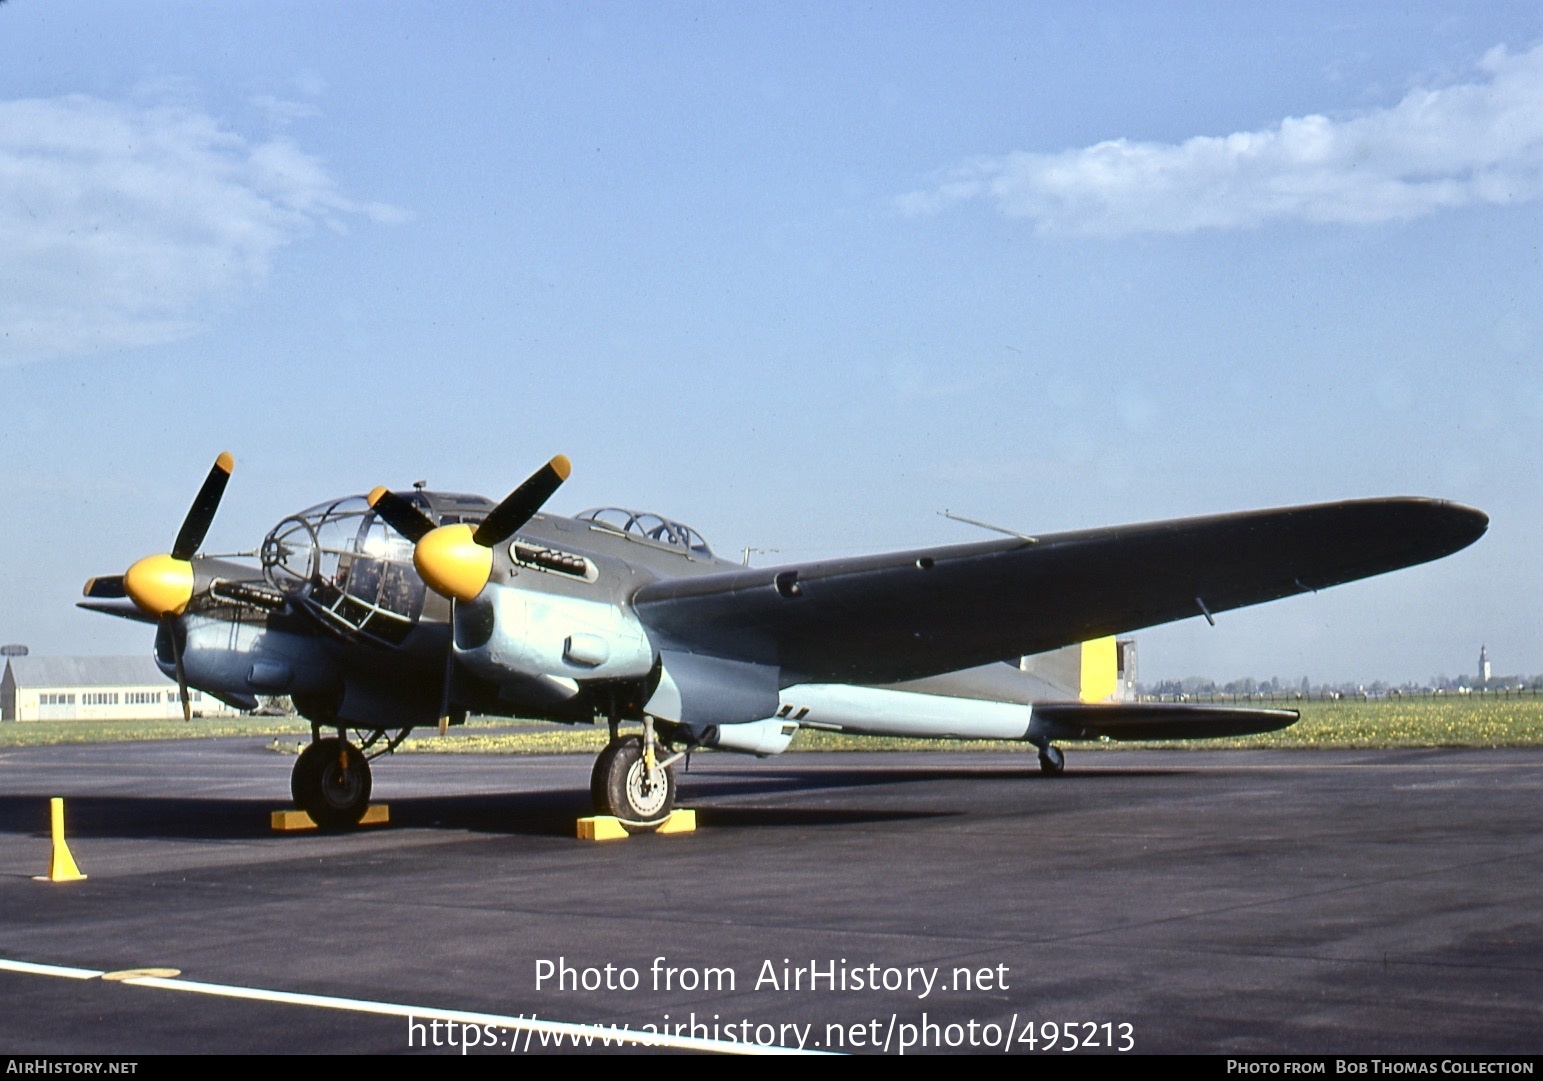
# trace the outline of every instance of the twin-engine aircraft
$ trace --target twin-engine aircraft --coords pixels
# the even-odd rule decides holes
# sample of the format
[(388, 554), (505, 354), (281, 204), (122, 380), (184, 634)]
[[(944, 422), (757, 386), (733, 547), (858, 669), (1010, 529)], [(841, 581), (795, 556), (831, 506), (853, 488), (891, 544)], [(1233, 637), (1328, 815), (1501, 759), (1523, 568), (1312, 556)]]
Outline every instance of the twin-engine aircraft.
[[(155, 660), (178, 684), (186, 717), (191, 686), (240, 708), (256, 708), (258, 695), (287, 695), (312, 725), (312, 738), (291, 773), (293, 799), (323, 828), (351, 827), (364, 815), (371, 790), (370, 761), (394, 749), (415, 726), (462, 724), (469, 713), (608, 724), (611, 739), (594, 764), (591, 788), (596, 811), (645, 829), (668, 817), (676, 796), (673, 763), (696, 748), (777, 755), (800, 727), (868, 734), (1027, 741), (1048, 774), (1064, 768), (1061, 740), (1199, 738), (1270, 731), (1293, 723), (1295, 712), (1110, 701), (1113, 635), (1170, 621), (1213, 614), (1426, 562), (1464, 548), (1487, 530), (1486, 515), (1453, 503), (1411, 498), (1361, 500), (961, 544), (755, 569), (717, 557), (694, 528), (654, 514), (608, 507), (563, 518), (540, 511), (571, 470), (566, 457), (555, 457), (500, 503), (462, 493), (384, 490), (323, 503), (280, 521), (251, 556), (198, 555), (233, 468), (230, 454), (219, 455), (168, 553), (141, 558), (122, 575), (90, 579), (80, 606), (156, 624)], [(1031, 658), (1082, 644), (1079, 675), (1057, 680)]]

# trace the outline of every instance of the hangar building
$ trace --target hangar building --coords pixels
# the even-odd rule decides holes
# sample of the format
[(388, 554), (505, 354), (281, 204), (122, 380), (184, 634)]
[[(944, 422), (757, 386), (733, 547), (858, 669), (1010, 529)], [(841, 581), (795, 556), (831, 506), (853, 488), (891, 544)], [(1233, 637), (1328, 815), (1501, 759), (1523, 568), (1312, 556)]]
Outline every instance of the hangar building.
[[(41, 657), (43, 656), (8, 656), (0, 683), (0, 721), (181, 719), (182, 714), (176, 685), (165, 677), (149, 655), (113, 656)], [(193, 716), (237, 716), (239, 711), (193, 688), (190, 693)]]

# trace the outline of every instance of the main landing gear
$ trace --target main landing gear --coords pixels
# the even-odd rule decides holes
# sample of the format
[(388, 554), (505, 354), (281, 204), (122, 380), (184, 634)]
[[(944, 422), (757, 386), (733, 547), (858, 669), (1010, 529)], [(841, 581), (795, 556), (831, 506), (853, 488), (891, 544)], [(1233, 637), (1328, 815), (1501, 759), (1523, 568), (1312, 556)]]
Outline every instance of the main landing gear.
[(611, 741), (596, 759), (591, 776), (591, 797), (596, 814), (614, 816), (630, 829), (644, 830), (654, 828), (668, 818), (674, 808), (676, 784), (671, 765), (682, 755), (676, 754), (661, 758), (662, 748), (655, 738), (651, 719), (646, 719), (643, 735), (617, 736), (613, 725)]
[(1063, 752), (1052, 744), (1043, 735), (1029, 735), (1028, 739), (1038, 750), (1038, 759), (1040, 768), (1043, 774), (1050, 776), (1060, 775), (1064, 771), (1065, 759)]
[(323, 829), (342, 829), (357, 825), (367, 809), (371, 790), (370, 765), (361, 750), (343, 738), (314, 739), (302, 752), (292, 770), (291, 789), (296, 805), (306, 811), (317, 826)]

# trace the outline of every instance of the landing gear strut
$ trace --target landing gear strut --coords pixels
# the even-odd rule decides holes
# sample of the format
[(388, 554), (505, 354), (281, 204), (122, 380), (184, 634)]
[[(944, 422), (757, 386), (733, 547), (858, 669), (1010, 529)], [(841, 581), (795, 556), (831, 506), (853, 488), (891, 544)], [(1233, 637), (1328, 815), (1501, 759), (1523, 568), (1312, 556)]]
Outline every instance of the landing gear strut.
[(302, 751), (292, 771), (291, 790), (296, 804), (308, 813), (317, 826), (326, 829), (341, 829), (356, 826), (366, 812), (371, 791), (371, 777), (368, 762), (359, 748), (342, 738), (315, 739)]

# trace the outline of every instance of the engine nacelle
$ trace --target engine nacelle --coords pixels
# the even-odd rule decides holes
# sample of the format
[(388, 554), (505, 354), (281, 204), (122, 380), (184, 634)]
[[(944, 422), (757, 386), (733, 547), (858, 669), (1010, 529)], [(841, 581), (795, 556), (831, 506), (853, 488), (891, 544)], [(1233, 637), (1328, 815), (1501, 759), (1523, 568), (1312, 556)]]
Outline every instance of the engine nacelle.
[[(256, 624), (184, 617), (185, 639), (182, 648), (184, 667), (189, 685), (211, 693), (239, 695), (275, 695), (318, 694), (333, 691), (341, 685), (338, 669), (327, 654), (317, 648), (317, 639), (275, 630)], [(175, 680), (175, 662), (163, 633), (157, 637), (155, 659), (163, 673)]]
[(612, 604), (491, 584), (473, 604), (458, 607), (455, 627), (456, 659), (470, 671), (498, 686), (532, 677), (569, 681), (644, 678), (654, 668), (653, 648), (640, 623), (628, 612)]

